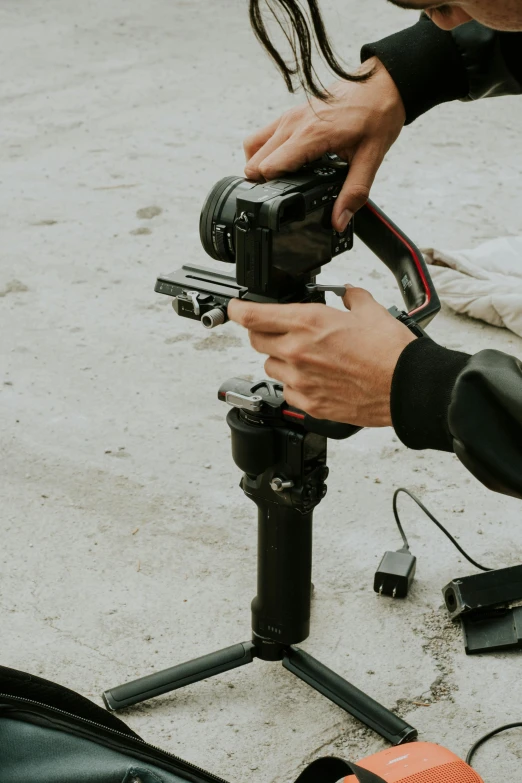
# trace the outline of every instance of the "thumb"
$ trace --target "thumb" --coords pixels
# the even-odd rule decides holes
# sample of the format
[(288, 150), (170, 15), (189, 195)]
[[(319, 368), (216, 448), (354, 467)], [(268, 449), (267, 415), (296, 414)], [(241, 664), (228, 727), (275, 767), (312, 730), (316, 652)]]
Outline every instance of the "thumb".
[(369, 197), (371, 188), (377, 172), (382, 162), (383, 158), (379, 148), (373, 144), (359, 147), (351, 162), (347, 177), (340, 193), (335, 202), (332, 217), (333, 227), (340, 232), (345, 230), (354, 213), (358, 211), (365, 204)]
[(356, 288), (350, 284), (346, 284), (346, 292), (343, 297), (343, 302), (346, 308), (351, 311), (356, 312), (360, 309), (370, 304), (375, 302), (374, 298), (370, 292), (362, 288)]

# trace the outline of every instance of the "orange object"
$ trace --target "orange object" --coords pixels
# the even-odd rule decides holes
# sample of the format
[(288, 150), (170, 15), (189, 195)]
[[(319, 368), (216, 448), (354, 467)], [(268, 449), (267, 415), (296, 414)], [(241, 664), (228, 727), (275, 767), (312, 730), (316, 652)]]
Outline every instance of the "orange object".
[[(357, 765), (378, 775), (387, 783), (484, 783), (481, 777), (468, 765), (449, 750), (431, 743), (414, 742), (391, 748), (359, 761)], [(344, 783), (357, 783), (356, 776), (350, 775), (344, 779)]]

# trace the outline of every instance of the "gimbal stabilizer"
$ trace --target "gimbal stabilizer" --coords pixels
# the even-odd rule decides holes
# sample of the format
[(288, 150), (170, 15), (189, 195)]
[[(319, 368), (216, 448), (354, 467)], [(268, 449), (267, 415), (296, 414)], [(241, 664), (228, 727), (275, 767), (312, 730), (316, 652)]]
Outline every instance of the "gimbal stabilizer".
[[(279, 383), (268, 381), (253, 383), (240, 379), (232, 379), (220, 387), (218, 398), (232, 406), (226, 419), (232, 434), (232, 450), (234, 461), (243, 472), (241, 488), (258, 506), (258, 577), (257, 594), (252, 603), (253, 639), (106, 691), (102, 696), (109, 710), (118, 710), (252, 662), (255, 657), (267, 661), (282, 661), (284, 667), (392, 743), (401, 744), (418, 736), (415, 729), (295, 645), (308, 637), (310, 624), (313, 510), (326, 494), (327, 464), (327, 438), (345, 439), (359, 430), (348, 424), (317, 420), (285, 404), (283, 387)], [(441, 307), (420, 251), (371, 202), (356, 217), (355, 232), (389, 267), (398, 281), (409, 312), (393, 311), (418, 337), (424, 333), (418, 324), (426, 325)], [(198, 288), (207, 295), (215, 284), (214, 278), (206, 286), (200, 269)], [(173, 278), (180, 279), (180, 273), (169, 278), (182, 296), (185, 291)]]

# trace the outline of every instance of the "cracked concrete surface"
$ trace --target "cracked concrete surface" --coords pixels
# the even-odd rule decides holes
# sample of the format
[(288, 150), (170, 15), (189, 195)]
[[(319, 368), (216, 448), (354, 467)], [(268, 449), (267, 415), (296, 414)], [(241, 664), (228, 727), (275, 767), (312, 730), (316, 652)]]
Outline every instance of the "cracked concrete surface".
[[(54, 679), (99, 702), (102, 689), (249, 637), (249, 603), (255, 592), (255, 511), (238, 490), (239, 473), (231, 460), (224, 408), (215, 398), (220, 381), (236, 374), (263, 376), (262, 360), (249, 349), (245, 335), (232, 325), (210, 335), (173, 315), (170, 304), (153, 293), (156, 275), (185, 263), (208, 263), (198, 239), (199, 209), (209, 187), (224, 175), (242, 172), (241, 139), (297, 100), (290, 97), (249, 31), (245, 1), (95, 0), (80, 7), (61, 0), (4, 0), (0, 13), (3, 62), (0, 165), (2, 245), (0, 272), (2, 484), (2, 534), (1, 565), (2, 663)], [(406, 717), (427, 738), (463, 754), (477, 737), (498, 724), (520, 718), (519, 654), (466, 658), (460, 634), (442, 613), (440, 587), (470, 568), (414, 506), (402, 499), (401, 510), (419, 565), (415, 588), (404, 603), (377, 599), (372, 590), (373, 573), (385, 549), (400, 546), (391, 511), (392, 489), (402, 484), (416, 492), (476, 557), (496, 566), (520, 561), (520, 503), (486, 492), (451, 455), (407, 452), (390, 431), (367, 431), (329, 448), (329, 494), (316, 513), (313, 624), (304, 648)], [(321, 754), (333, 753), (356, 759), (385, 746), (383, 742), (280, 667), (258, 663), (127, 711), (122, 717), (146, 739), (236, 782), (292, 781), (303, 765)], [(520, 234), (521, 100), (497, 99), (476, 104), (443, 106), (405, 130), (377, 179), (373, 197), (419, 245), (461, 248), (499, 234)], [(360, 44), (406, 25), (413, 17), (380, 1), (330, 0), (322, 4), (337, 45), (354, 64)], [(471, 351), (493, 346), (521, 355), (522, 342), (510, 333), (443, 312), (430, 331), (447, 346)], [(330, 265), (324, 279), (365, 284), (385, 304), (398, 303), (396, 288), (384, 269), (361, 246)], [(513, 779), (521, 744), (514, 734), (496, 739), (478, 759), (485, 780)]]

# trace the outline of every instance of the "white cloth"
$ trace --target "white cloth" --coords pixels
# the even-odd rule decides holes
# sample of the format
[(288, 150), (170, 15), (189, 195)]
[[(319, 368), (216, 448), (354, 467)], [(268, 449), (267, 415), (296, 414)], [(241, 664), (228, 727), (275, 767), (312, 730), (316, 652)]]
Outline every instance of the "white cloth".
[(506, 237), (491, 240), (473, 249), (458, 251), (446, 251), (429, 248), (422, 251), (430, 268), (430, 272), (441, 300), (453, 310), (500, 327), (506, 327), (522, 337), (522, 237)]

